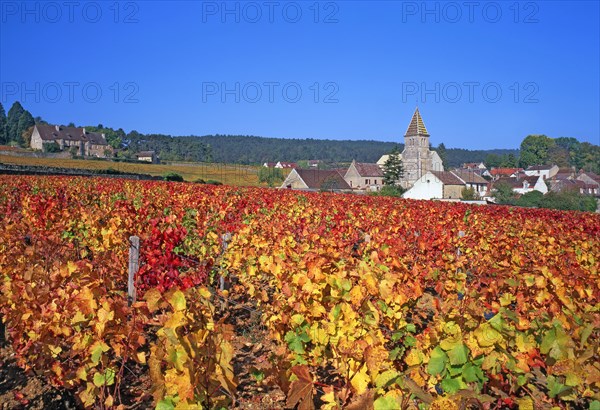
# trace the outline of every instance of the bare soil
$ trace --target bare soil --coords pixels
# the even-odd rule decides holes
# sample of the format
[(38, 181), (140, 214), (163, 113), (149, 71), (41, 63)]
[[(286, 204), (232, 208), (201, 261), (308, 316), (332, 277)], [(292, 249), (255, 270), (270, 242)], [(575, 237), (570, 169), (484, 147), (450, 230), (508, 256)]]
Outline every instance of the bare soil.
[[(263, 379), (259, 369), (268, 369), (268, 357), (273, 347), (269, 341), (266, 330), (261, 327), (258, 312), (250, 303), (232, 303), (227, 309), (230, 313), (226, 321), (234, 325), (235, 333), (232, 341), (235, 352), (233, 362), (235, 374), (238, 380), (234, 409), (241, 410), (259, 410), (281, 409), (285, 407), (285, 395), (267, 376)], [(82, 406), (75, 394), (70, 390), (52, 387), (42, 376), (37, 375), (32, 371), (25, 371), (16, 364), (15, 353), (8, 344), (4, 343), (0, 348), (0, 410), (26, 409), (39, 410), (63, 410), (80, 409)], [(147, 370), (139, 366), (133, 364), (127, 366), (121, 389), (121, 399), (126, 409), (146, 409), (153, 408), (152, 397), (149, 392), (151, 385)]]

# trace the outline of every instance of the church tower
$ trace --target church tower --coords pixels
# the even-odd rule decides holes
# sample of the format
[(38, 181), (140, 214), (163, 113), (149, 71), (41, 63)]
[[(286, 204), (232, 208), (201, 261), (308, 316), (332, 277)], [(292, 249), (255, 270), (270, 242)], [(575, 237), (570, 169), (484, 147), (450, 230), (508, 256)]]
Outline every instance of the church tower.
[(429, 171), (434, 170), (439, 171), (443, 171), (439, 157), (435, 151), (430, 151), (429, 134), (426, 128), (417, 106), (404, 137), (405, 145), (402, 155), (402, 159), (404, 170), (404, 176), (401, 181), (401, 185), (406, 188), (410, 187), (422, 176)]

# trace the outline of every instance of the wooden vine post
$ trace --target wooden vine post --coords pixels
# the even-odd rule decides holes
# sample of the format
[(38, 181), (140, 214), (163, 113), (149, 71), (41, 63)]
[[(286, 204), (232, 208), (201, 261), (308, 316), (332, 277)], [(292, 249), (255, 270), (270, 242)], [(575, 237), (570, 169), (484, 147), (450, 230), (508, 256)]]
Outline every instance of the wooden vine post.
[[(459, 230), (458, 236), (459, 238), (463, 238), (465, 236), (465, 232), (461, 230), (460, 232)], [(461, 254), (460, 247), (457, 247), (457, 256), (460, 256)]]
[[(228, 232), (222, 235), (222, 251), (221, 255), (223, 255), (226, 251), (228, 247), (228, 243), (231, 239), (231, 233)], [(219, 283), (219, 288), (222, 293), (225, 289), (225, 278), (223, 274), (223, 269), (221, 266), (220, 270)], [(221, 302), (221, 309), (224, 310), (228, 308), (228, 300), (225, 300)]]
[(140, 240), (138, 236), (130, 236), (129, 240), (130, 242), (129, 260), (128, 279), (128, 295), (127, 297), (129, 306), (136, 302), (135, 276), (139, 268), (139, 260)]

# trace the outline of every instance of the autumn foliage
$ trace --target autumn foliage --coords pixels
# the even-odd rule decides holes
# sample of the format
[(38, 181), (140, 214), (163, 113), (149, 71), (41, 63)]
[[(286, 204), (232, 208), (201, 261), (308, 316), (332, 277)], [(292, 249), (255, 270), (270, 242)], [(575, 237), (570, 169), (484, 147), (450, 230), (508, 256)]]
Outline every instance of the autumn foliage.
[[(418, 405), (436, 409), (467, 408), (600, 408), (600, 216), (594, 214), (491, 206), (487, 207), (353, 195), (314, 194), (262, 189), (103, 179), (0, 177), (0, 285), (0, 312), (21, 365), (44, 373), (52, 383), (76, 389), (83, 405), (116, 406), (124, 365), (133, 360), (148, 371), (153, 381), (155, 402), (164, 408), (229, 405), (235, 400), (236, 381), (231, 364), (233, 352), (230, 342), (234, 329), (215, 313), (215, 297), (227, 297), (213, 286), (218, 275), (225, 274), (233, 284), (230, 293), (256, 302), (276, 347), (264, 371), (287, 392), (287, 406), (303, 409), (371, 408), (380, 409), (413, 408)], [(141, 240), (141, 265), (137, 280), (139, 301), (128, 307), (126, 293), (128, 237), (137, 234)], [(233, 237), (224, 251), (221, 237), (230, 232)]]

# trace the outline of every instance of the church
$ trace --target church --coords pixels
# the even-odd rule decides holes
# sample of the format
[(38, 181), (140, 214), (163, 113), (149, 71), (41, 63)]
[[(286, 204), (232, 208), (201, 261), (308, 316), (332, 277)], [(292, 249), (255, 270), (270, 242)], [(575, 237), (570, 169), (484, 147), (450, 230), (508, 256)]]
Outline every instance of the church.
[[(429, 135), (417, 106), (404, 137), (404, 149), (401, 155), (401, 159), (403, 164), (404, 174), (400, 181), (400, 185), (406, 189), (410, 188), (420, 177), (430, 171), (444, 171), (442, 161), (437, 152), (430, 149)], [(377, 164), (383, 167), (389, 156), (384, 154), (377, 163)]]

